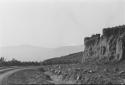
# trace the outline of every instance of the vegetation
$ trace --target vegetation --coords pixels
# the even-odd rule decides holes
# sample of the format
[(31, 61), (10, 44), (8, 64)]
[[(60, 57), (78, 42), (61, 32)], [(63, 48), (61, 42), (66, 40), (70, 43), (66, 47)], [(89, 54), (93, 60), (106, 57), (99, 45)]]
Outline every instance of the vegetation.
[(3, 57), (1, 57), (0, 60), (0, 66), (35, 66), (40, 65), (40, 62), (26, 61), (28, 62), (22, 62), (13, 58), (13, 59), (9, 61), (5, 61), (7, 60)]

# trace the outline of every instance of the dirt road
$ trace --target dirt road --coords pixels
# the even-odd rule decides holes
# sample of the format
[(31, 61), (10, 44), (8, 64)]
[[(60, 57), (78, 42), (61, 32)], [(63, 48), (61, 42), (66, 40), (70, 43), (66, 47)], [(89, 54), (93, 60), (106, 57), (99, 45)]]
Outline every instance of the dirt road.
[(0, 70), (0, 85), (7, 85), (7, 77), (13, 73), (22, 69), (18, 69), (14, 68), (16, 69), (11, 68), (8, 68)]
[(7, 68), (5, 69), (1, 69), (0, 72), (0, 85), (7, 85), (7, 80), (8, 76), (12, 75), (11, 74), (21, 70), (27, 69), (25, 68)]
[(7, 80), (10, 75), (16, 72), (27, 69), (36, 69), (42, 67), (40, 66), (30, 66), (32, 67), (28, 66), (30, 67), (15, 67), (1, 68), (0, 71), (0, 85), (7, 85)]

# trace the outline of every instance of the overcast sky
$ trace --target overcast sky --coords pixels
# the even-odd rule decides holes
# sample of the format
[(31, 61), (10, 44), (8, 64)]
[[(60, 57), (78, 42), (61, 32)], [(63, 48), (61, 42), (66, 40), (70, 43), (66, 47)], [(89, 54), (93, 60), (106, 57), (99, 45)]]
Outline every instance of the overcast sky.
[(0, 46), (5, 46), (24, 45), (30, 45), (48, 47), (55, 47), (71, 45), (79, 45), (84, 43), (84, 37), (86, 36), (90, 36), (93, 34), (97, 33), (101, 33), (102, 29), (102, 28), (125, 24), (125, 0), (0, 0)]

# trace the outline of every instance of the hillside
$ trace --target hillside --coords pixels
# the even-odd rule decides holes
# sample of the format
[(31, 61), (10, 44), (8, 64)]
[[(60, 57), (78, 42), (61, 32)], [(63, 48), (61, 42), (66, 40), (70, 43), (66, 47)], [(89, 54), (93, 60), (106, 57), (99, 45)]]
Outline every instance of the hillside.
[(44, 62), (47, 62), (54, 63), (54, 62), (58, 64), (58, 63), (65, 62), (69, 62), (67, 61), (68, 59), (70, 64), (72, 62), (76, 63), (77, 62), (81, 63), (81, 62), (83, 63), (88, 62), (86, 63), (90, 62), (90, 64), (93, 60), (96, 63), (102, 63), (100, 64), (106, 63), (110, 63), (119, 62), (125, 59), (125, 25), (121, 26), (119, 26), (108, 28), (103, 29), (103, 32), (101, 36), (101, 34), (97, 34), (93, 35), (90, 37), (85, 37), (84, 42), (84, 44), (85, 48), (83, 52), (76, 53), (65, 56), (60, 57), (56, 58), (49, 59)]
[(60, 64), (77, 64), (83, 62), (81, 61), (83, 56), (83, 52), (77, 52), (79, 53), (75, 53), (68, 55), (59, 57), (48, 59), (42, 62), (43, 65), (47, 65)]

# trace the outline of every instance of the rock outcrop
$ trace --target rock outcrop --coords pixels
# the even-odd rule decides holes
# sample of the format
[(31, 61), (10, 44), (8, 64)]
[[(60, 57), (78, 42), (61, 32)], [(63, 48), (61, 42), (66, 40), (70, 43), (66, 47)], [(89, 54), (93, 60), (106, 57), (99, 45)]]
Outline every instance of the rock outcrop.
[(125, 25), (121, 25), (123, 26), (118, 26), (110, 28), (104, 28), (103, 31), (102, 35), (99, 34), (93, 35), (90, 37), (86, 37), (84, 40), (85, 50), (84, 48), (83, 62), (87, 60), (94, 60), (94, 59), (99, 62), (104, 63), (113, 62), (117, 62), (125, 59)]

